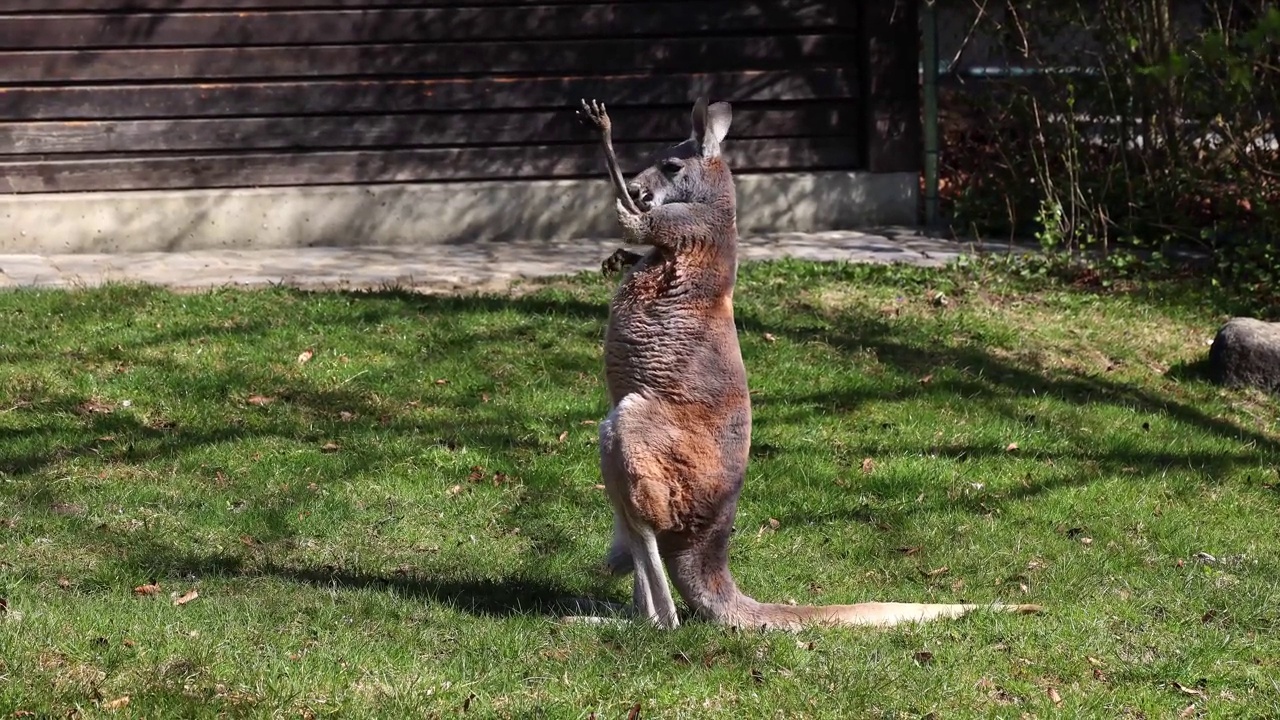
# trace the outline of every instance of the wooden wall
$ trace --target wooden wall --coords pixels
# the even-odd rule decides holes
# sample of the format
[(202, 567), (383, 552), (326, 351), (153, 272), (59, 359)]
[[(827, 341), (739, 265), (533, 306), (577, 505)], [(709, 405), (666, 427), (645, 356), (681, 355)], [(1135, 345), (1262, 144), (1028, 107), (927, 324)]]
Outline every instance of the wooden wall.
[[(862, 3), (833, 0), (616, 0), (609, 2), (557, 0), (0, 0), (0, 193), (588, 177), (604, 175), (598, 150), (571, 110), (581, 96), (608, 101), (624, 165), (637, 169), (648, 151), (688, 135), (688, 107), (699, 92), (735, 103), (734, 122), (726, 152), (737, 172), (863, 168), (869, 163), (868, 141), (886, 129), (867, 126), (872, 114), (863, 101), (875, 73), (865, 73), (868, 42)], [(915, 46), (907, 53), (913, 98)]]

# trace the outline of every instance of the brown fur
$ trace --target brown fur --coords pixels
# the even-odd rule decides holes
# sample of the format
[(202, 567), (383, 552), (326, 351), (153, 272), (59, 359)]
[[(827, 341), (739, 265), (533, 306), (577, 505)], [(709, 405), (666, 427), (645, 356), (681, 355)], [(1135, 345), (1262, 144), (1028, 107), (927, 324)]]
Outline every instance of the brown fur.
[[(651, 247), (645, 256), (632, 255), (612, 302), (605, 342), (605, 370), (612, 410), (600, 427), (601, 472), (615, 515), (615, 537), (606, 563), (617, 573), (633, 572), (633, 610), (663, 627), (675, 627), (679, 623), (664, 569), (688, 606), (701, 617), (724, 624), (795, 629), (810, 624), (884, 624), (961, 615), (978, 606), (887, 603), (816, 607), (759, 603), (739, 591), (727, 567), (728, 544), (746, 470), (750, 445), (751, 407), (745, 368), (738, 343), (732, 303), (737, 267), (736, 200), (732, 174), (718, 152), (730, 122), (730, 106), (699, 101), (692, 112), (693, 136), (661, 154), (652, 165), (624, 186), (612, 151), (609, 121), (603, 104), (584, 102), (580, 115), (599, 131), (616, 194), (619, 221), (627, 241)], [(1005, 609), (1033, 611), (1033, 606), (1013, 606)]]

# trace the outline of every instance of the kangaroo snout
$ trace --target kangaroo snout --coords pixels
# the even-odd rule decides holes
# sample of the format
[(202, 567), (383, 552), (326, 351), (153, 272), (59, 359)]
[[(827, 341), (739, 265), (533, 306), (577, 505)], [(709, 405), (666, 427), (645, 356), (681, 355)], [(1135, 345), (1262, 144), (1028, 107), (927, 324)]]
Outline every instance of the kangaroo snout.
[(627, 185), (627, 189), (628, 193), (642, 211), (646, 211), (650, 210), (653, 202), (654, 196), (650, 190), (632, 182)]

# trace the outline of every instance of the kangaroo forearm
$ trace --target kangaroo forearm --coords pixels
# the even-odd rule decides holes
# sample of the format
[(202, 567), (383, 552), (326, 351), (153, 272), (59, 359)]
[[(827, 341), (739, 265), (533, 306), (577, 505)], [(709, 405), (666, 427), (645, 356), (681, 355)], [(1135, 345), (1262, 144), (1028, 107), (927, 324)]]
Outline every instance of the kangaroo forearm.
[(605, 156), (608, 173), (618, 198), (626, 207), (630, 211), (636, 213), (641, 212), (628, 192), (624, 178), (619, 166), (611, 140), (611, 133), (608, 129), (601, 131), (601, 143)]

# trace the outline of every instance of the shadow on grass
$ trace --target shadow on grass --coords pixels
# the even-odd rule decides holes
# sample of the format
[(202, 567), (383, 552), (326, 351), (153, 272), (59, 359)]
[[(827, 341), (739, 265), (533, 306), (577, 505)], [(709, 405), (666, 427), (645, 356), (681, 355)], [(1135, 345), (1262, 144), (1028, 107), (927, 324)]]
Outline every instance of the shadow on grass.
[[(444, 406), (466, 420), (403, 420), (390, 400), (349, 389), (326, 387), (304, 377), (283, 377), (239, 368), (221, 368), (190, 393), (189, 402), (217, 404), (232, 416), (225, 426), (189, 428), (154, 418), (86, 413), (77, 409), (87, 398), (69, 393), (41, 399), (40, 412), (89, 414), (73, 442), (66, 442), (67, 432), (40, 424), (10, 432), (9, 440), (27, 439), (26, 450), (0, 457), (0, 471), (12, 474), (35, 473), (52, 463), (81, 455), (105, 453), (125, 463), (179, 455), (196, 447), (266, 436), (321, 441), (337, 423), (337, 408), (370, 420), (382, 417), (380, 432), (415, 434), (430, 442), (517, 450), (521, 442), (512, 431), (540, 419), (540, 408), (503, 408), (502, 413), (483, 413), (479, 399), (451, 398)], [(899, 376), (912, 377), (941, 368), (961, 369), (964, 375), (906, 388), (896, 380), (877, 386), (779, 399), (798, 410), (788, 421), (801, 422), (816, 414), (854, 412), (868, 402), (901, 400), (916, 394), (936, 397), (941, 402), (988, 406), (998, 414), (1000, 401), (1034, 392), (1078, 406), (1106, 404), (1176, 421), (1208, 435), (1251, 444), (1258, 453), (1280, 453), (1280, 440), (1215, 416), (1174, 397), (1096, 375), (1050, 375), (1018, 365), (974, 345), (949, 346), (931, 341), (925, 326), (893, 325), (873, 313), (853, 309), (820, 330), (798, 321), (790, 327), (769, 323), (739, 302), (738, 323), (741, 332), (789, 338), (797, 344), (822, 344), (848, 356), (870, 353)], [(606, 304), (546, 293), (521, 296), (429, 296), (394, 290), (339, 293), (353, 305), (351, 325), (370, 327), (400, 319), (413, 323), (446, 323), (460, 314), (515, 313), (533, 324), (549, 316), (579, 321), (579, 339), (598, 344), (608, 312)], [(224, 338), (250, 344), (269, 330), (261, 319), (232, 329), (212, 320), (206, 323), (154, 330), (141, 345), (125, 349), (107, 338), (78, 352), (85, 357), (108, 357), (174, 377), (189, 371), (145, 351), (150, 346)], [(536, 371), (553, 387), (570, 377), (600, 375), (600, 358), (564, 345), (536, 350)], [(452, 334), (447, 342), (432, 342), (433, 354), (483, 357), (495, 348), (528, 343), (521, 327)], [(245, 420), (244, 398), (256, 393), (268, 394), (312, 422)], [(1213, 462), (1213, 458), (1195, 458), (1174, 453), (1145, 457), (1116, 457), (1110, 465), (1156, 468), (1172, 463)], [(1205, 378), (1203, 364), (1174, 366), (1168, 376), (1175, 380), (1197, 382)], [(127, 434), (137, 439), (127, 448), (105, 448), (101, 438)], [(37, 352), (20, 353), (9, 350), (2, 359), (13, 364), (40, 358)], [(413, 372), (415, 357), (396, 359), (394, 372)], [(564, 418), (575, 425), (581, 418)], [(758, 454), (771, 450), (761, 445)]]
[[(210, 370), (181, 402), (214, 406), (225, 422), (170, 423), (164, 417), (84, 412), (85, 397), (68, 391), (44, 395), (35, 407), (41, 413), (78, 413), (83, 419), (72, 428), (38, 420), (6, 433), (7, 448), (23, 448), (0, 456), (0, 471), (12, 475), (37, 474), (66, 459), (93, 455), (128, 464), (160, 459), (176, 461), (201, 448), (267, 437), (321, 442), (338, 430), (420, 439), (423, 444), (464, 445), (512, 455), (542, 451), (543, 441), (522, 437), (521, 428), (550, 420), (563, 427), (582, 421), (568, 411), (506, 405), (497, 411), (470, 394), (432, 396), (439, 414), (432, 418), (403, 416), (403, 397), (328, 386), (307, 377), (234, 367)], [(1087, 452), (1089, 439), (1072, 427), (1054, 430), (1078, 435), (1079, 456), (1038, 455), (1037, 460), (1094, 460), (1098, 472), (1130, 473), (1137, 479), (1172, 466), (1197, 468), (1205, 480), (1241, 464), (1261, 465), (1280, 456), (1280, 441), (1215, 415), (1174, 396), (1096, 375), (1039, 372), (973, 345), (947, 345), (933, 341), (925, 321), (888, 323), (868, 310), (853, 309), (838, 318), (778, 324), (747, 302), (739, 304), (739, 330), (828, 347), (849, 358), (871, 352), (893, 375), (881, 386), (863, 383), (852, 390), (762, 399), (773, 421), (802, 424), (819, 415), (854, 412), (867, 403), (920, 396), (979, 406), (996, 416), (1016, 411), (1008, 399), (1035, 393), (1077, 406), (1109, 405), (1176, 422), (1205, 435), (1241, 444), (1236, 454), (1210, 453), (1199, 450)], [(513, 313), (520, 322), (505, 328), (482, 323), (430, 346), (434, 356), (483, 357), (534, 339), (529, 331), (550, 316), (575, 321), (566, 342), (537, 348), (515, 372), (535, 374), (545, 389), (569, 391), (568, 377), (600, 375), (600, 359), (585, 348), (597, 347), (607, 315), (607, 304), (553, 292), (507, 297), (441, 297), (391, 291), (338, 294), (353, 306), (340, 320), (351, 334), (398, 320), (414, 325), (454, 322), (460, 314)], [(174, 557), (172, 547), (130, 547), (123, 538), (113, 552), (127, 554), (139, 571), (172, 577), (193, 573), (232, 576), (267, 575), (310, 586), (374, 589), (446, 605), (471, 613), (500, 616), (560, 614), (576, 593), (530, 568), (501, 579), (434, 578), (331, 567), (248, 566), (237, 556)], [(272, 330), (262, 318), (229, 328), (215, 320), (152, 330), (127, 348), (109, 339), (87, 340), (77, 354), (150, 368), (159, 377), (181, 378), (192, 369), (150, 349), (205, 340), (257, 344)], [(854, 506), (782, 519), (784, 525), (829, 521), (897, 523), (905, 514), (960, 509), (985, 514), (1003, 504), (1022, 503), (1044, 490), (1089, 482), (1095, 475), (1055, 471), (1026, 486), (1001, 493), (953, 498), (931, 492), (929, 503), (873, 512)], [(576, 537), (538, 506), (545, 492), (565, 501), (563, 487), (531, 487), (506, 521), (541, 534), (547, 542), (537, 553), (555, 552)], [(376, 447), (347, 454), (346, 474), (385, 472), (395, 460), (380, 456)], [(1002, 449), (946, 445), (932, 449), (910, 448), (957, 461), (997, 456)], [(413, 373), (420, 358), (401, 345), (387, 344), (390, 373)], [(860, 492), (888, 495), (902, 494), (901, 481), (871, 475), (858, 481)], [(37, 350), (17, 351), (9, 347), (0, 360), (18, 364), (45, 360)], [(943, 366), (965, 372), (924, 385), (908, 380)], [(259, 391), (279, 398), (269, 411), (244, 405), (243, 399)], [(1177, 366), (1168, 375), (1178, 381), (1201, 382), (1200, 368)], [(754, 448), (756, 456), (775, 456), (796, 450), (760, 442)], [(610, 594), (603, 579), (586, 593), (599, 598)], [(50, 490), (37, 490), (27, 503), (54, 500)], [(291, 535), (288, 516), (281, 514), (277, 536)], [(124, 448), (103, 439), (113, 435), (133, 438)], [(336, 418), (339, 409), (359, 417), (350, 423)], [(933, 479), (922, 476), (911, 490), (928, 488)], [(298, 311), (296, 305), (279, 309), (282, 315)], [(369, 347), (378, 347), (379, 339), (370, 332)], [(332, 314), (312, 323), (333, 323)]]

